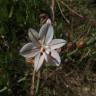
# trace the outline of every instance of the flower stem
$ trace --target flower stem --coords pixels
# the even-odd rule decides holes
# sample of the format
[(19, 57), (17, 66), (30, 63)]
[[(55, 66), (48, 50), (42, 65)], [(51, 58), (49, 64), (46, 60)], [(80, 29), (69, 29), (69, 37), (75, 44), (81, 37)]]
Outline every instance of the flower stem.
[(35, 71), (34, 69), (32, 79), (31, 92), (30, 91), (31, 96), (35, 96)]
[(38, 78), (36, 86), (36, 94), (38, 94), (40, 82), (40, 70), (38, 73)]

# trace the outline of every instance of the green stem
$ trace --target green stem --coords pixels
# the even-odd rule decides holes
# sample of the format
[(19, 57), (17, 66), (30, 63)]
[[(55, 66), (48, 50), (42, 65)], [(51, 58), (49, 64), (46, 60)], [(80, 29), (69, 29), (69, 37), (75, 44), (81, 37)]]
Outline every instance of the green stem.
[(40, 70), (38, 73), (38, 78), (36, 86), (36, 94), (38, 94), (40, 82)]

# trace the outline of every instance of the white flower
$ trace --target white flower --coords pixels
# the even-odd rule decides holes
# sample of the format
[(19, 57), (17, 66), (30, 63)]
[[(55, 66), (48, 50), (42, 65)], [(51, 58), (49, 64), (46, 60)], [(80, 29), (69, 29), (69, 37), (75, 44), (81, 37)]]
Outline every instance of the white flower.
[(20, 54), (26, 58), (29, 58), (34, 57), (34, 70), (37, 71), (38, 71), (44, 62), (45, 61), (49, 63), (54, 64), (54, 63), (58, 66), (60, 65), (61, 61), (60, 57), (57, 51), (55, 50), (65, 45), (66, 43), (66, 41), (62, 39), (53, 39), (53, 34), (54, 32), (53, 27), (51, 23), (51, 21), (49, 18), (46, 23), (42, 26), (39, 32), (39, 33), (35, 30), (31, 28), (29, 29), (28, 34), (31, 41), (31, 42), (28, 43), (23, 46), (20, 51)]

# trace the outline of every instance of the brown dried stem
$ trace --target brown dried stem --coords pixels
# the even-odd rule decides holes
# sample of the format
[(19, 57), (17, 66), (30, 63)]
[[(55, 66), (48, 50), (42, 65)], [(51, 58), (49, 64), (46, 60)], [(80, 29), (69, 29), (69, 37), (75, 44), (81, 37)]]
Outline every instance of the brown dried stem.
[(55, 15), (53, 14), (55, 14), (54, 10), (55, 6), (55, 0), (52, 0), (51, 2), (51, 6), (52, 18), (53, 23), (54, 21)]
[(56, 0), (57, 4), (62, 16), (67, 23), (70, 24), (70, 22), (65, 16), (63, 13), (63, 12), (60, 5), (58, 1)]
[(83, 18), (83, 16), (74, 10), (70, 8), (67, 4), (62, 1), (61, 2), (62, 6), (63, 5), (70, 11), (81, 18)]

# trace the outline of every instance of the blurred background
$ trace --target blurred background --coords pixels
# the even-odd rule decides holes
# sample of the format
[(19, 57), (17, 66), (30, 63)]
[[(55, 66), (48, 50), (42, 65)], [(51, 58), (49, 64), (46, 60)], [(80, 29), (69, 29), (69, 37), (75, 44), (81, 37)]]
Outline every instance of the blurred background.
[[(36, 96), (96, 96), (96, 0), (0, 0), (0, 96), (30, 96), (31, 79), (33, 74), (33, 65), (25, 61), (25, 60), (19, 53), (20, 48), (27, 42), (29, 42), (29, 39), (27, 34), (28, 32), (28, 28), (32, 27), (38, 31), (43, 23), (45, 22), (47, 18), (51, 18), (53, 20), (54, 32), (55, 30), (54, 38), (62, 38), (66, 40), (67, 40), (67, 44), (61, 50), (60, 54), (62, 61), (61, 67), (49, 66), (46, 68), (41, 69), (41, 75), (39, 79), (39, 81), (37, 81), (37, 75), (35, 79), (36, 85)], [(53, 7), (53, 12), (52, 10)]]

